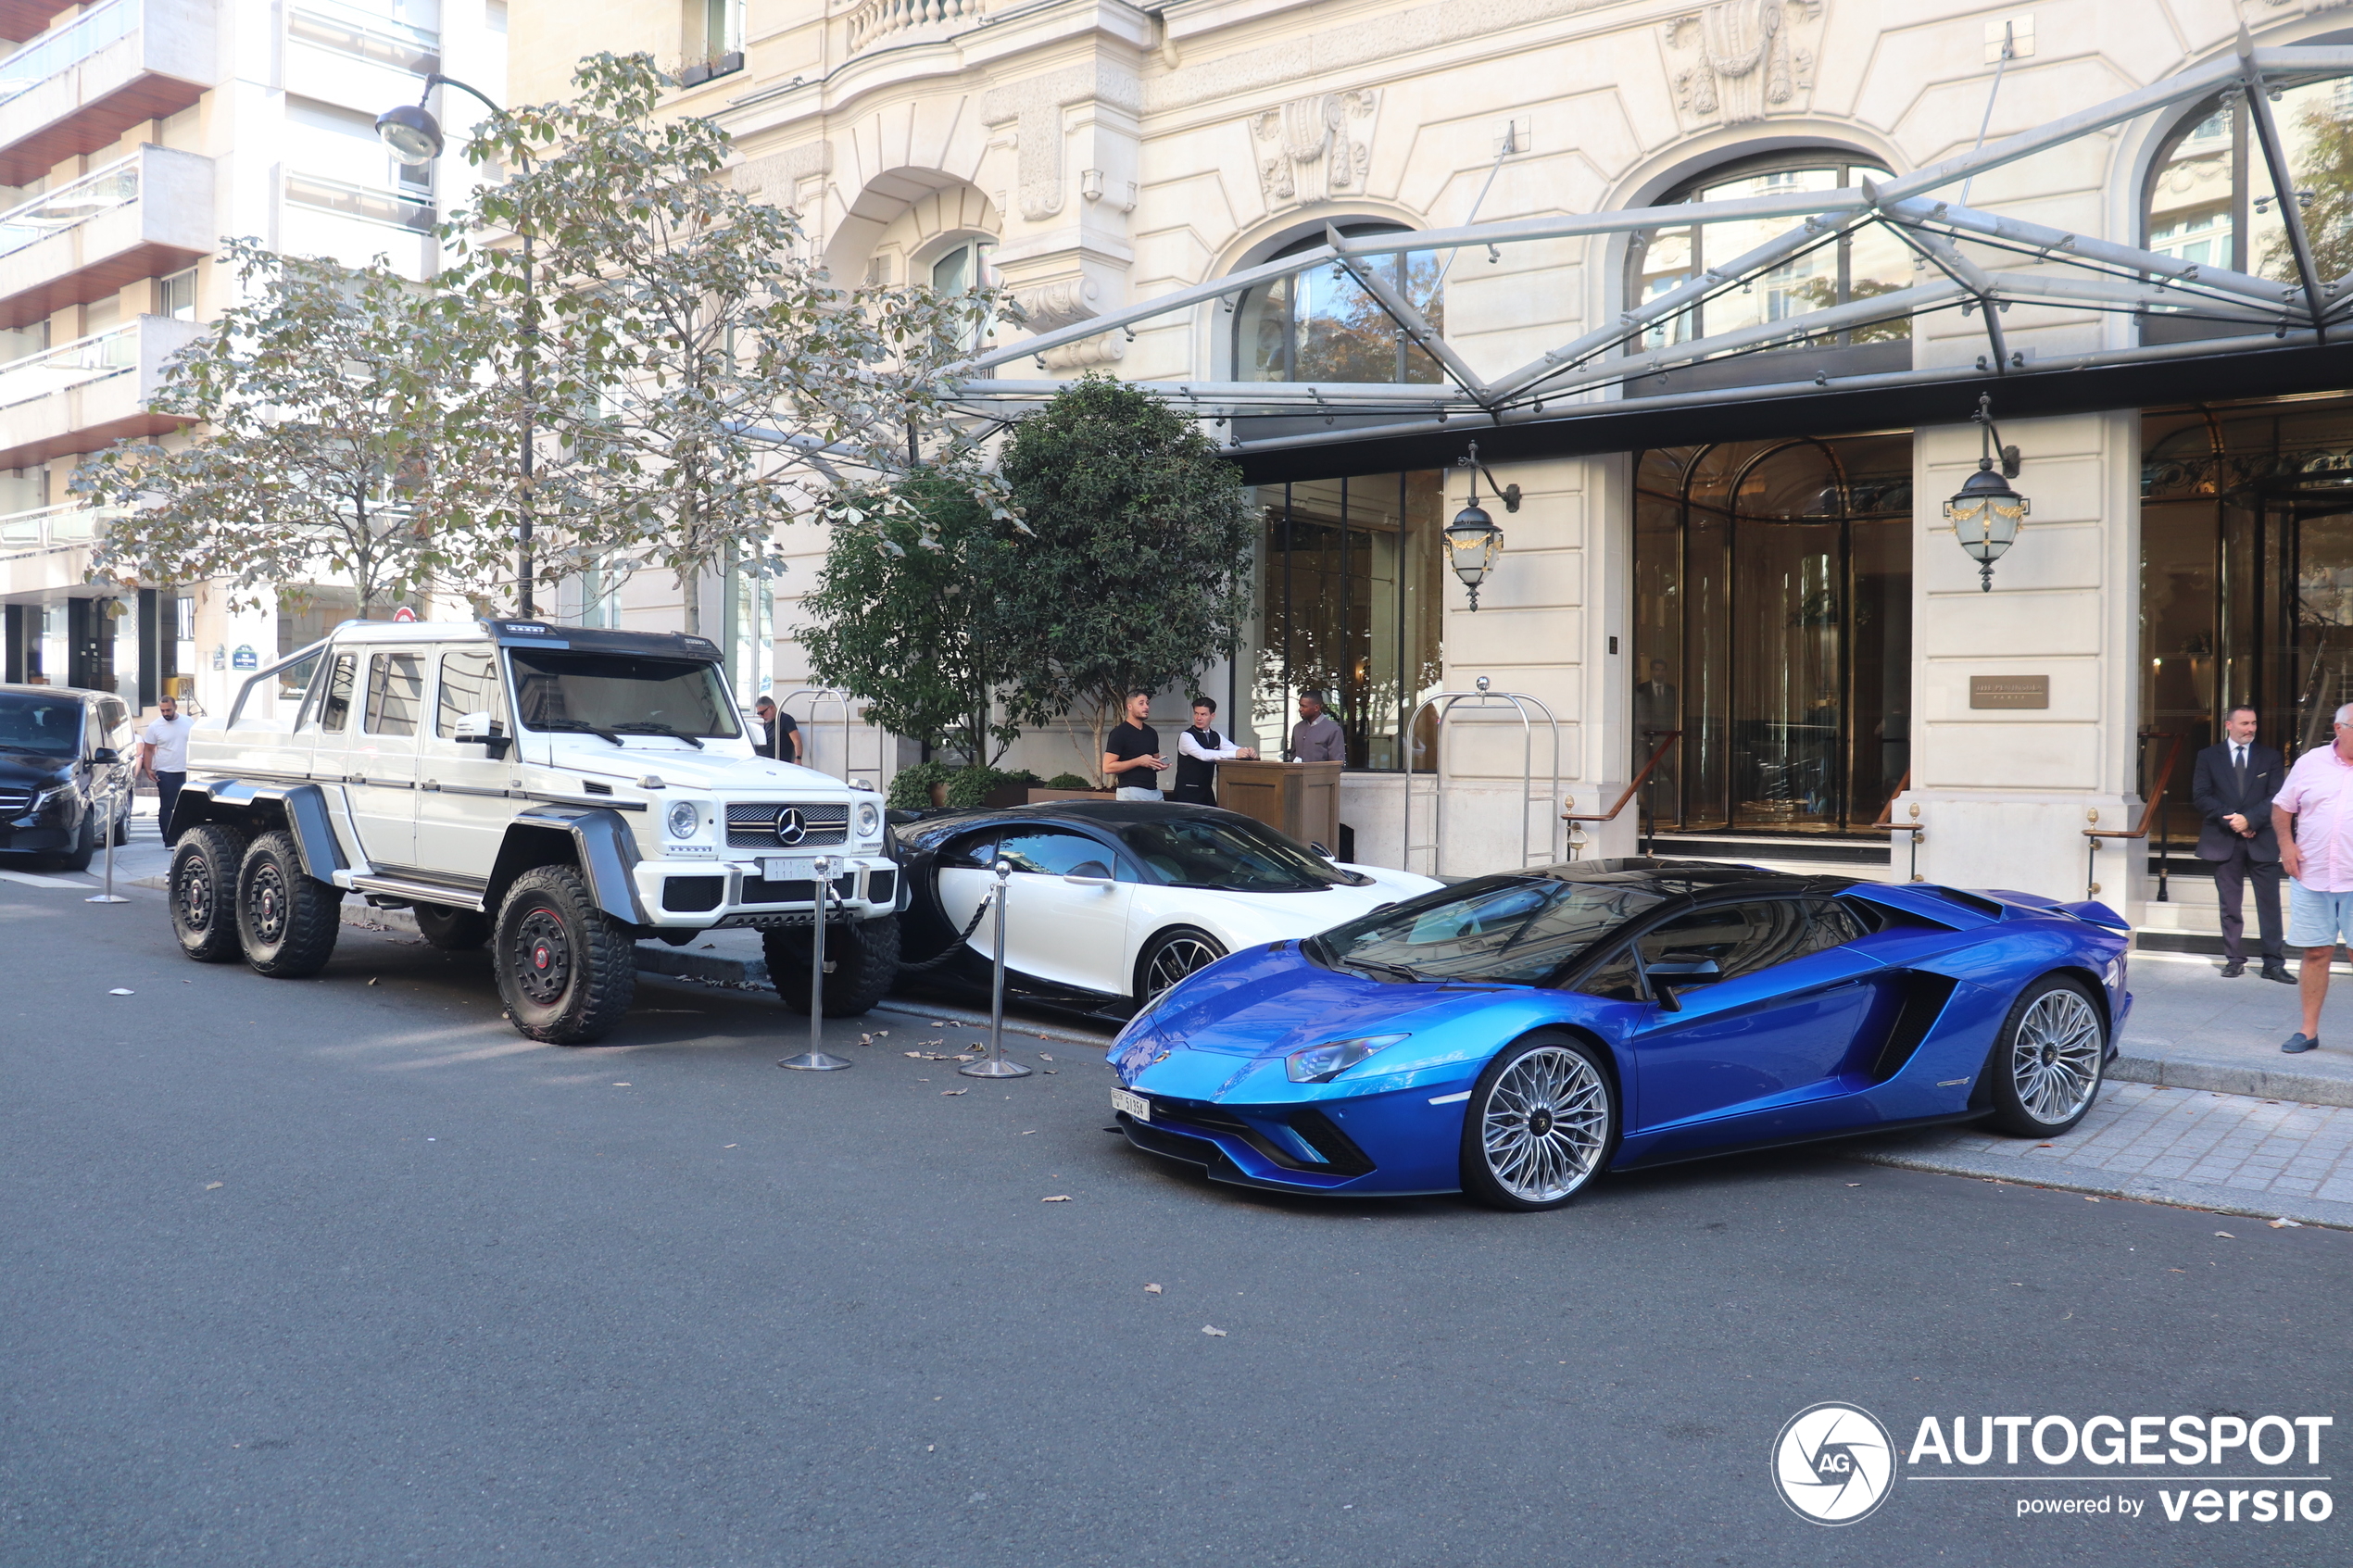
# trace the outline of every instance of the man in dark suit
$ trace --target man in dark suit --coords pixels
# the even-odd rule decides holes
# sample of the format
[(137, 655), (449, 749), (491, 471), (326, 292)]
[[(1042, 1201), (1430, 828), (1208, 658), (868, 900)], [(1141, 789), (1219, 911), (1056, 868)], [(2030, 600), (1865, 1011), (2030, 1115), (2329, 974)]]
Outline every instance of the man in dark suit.
[(2280, 852), (2271, 819), (2271, 802), (2286, 776), (2282, 753), (2254, 741), (2258, 720), (2253, 709), (2237, 706), (2225, 714), (2222, 742), (2199, 753), (2191, 794), (2202, 819), (2197, 854), (2213, 866), (2225, 952), (2224, 977), (2237, 977), (2245, 972), (2243, 893), (2246, 881), (2253, 880), (2262, 957), (2261, 977), (2287, 984), (2295, 983), (2284, 967), (2282, 935)]

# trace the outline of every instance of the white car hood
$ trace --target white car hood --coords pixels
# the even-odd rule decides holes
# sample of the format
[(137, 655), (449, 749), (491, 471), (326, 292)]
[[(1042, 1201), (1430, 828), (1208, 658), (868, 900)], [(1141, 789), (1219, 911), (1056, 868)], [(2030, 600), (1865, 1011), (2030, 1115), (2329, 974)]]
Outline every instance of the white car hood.
[(1375, 879), (1365, 886), (1339, 886), (1316, 892), (1287, 893), (1254, 893), (1169, 888), (1164, 890), (1224, 927), (1238, 946), (1314, 935), (1390, 905), (1444, 886), (1437, 880), (1383, 868), (1353, 866), (1346, 868)]
[(675, 741), (654, 737), (655, 745), (616, 750), (598, 740), (601, 755), (567, 744), (557, 755), (555, 766), (593, 776), (609, 777), (633, 784), (648, 774), (661, 778), (668, 788), (770, 795), (787, 792), (799, 798), (848, 798), (869, 794), (849, 789), (839, 779), (799, 765), (765, 758), (698, 752)]

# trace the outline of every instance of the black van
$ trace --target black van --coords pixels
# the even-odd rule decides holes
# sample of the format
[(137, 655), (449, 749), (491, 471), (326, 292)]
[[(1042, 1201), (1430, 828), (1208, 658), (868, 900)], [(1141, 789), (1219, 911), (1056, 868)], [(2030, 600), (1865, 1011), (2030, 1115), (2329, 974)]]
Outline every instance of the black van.
[(67, 870), (85, 871), (96, 851), (109, 788), (113, 790), (111, 828), (118, 847), (125, 842), (132, 804), (133, 727), (124, 701), (108, 693), (65, 687), (0, 684), (0, 860), (27, 855), (55, 857)]

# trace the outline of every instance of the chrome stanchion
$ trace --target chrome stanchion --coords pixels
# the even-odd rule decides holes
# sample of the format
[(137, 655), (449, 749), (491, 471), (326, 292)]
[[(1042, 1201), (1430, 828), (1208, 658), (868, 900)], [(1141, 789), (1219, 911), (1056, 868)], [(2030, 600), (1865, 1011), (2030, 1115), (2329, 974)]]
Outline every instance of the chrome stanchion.
[(814, 882), (812, 935), (812, 961), (811, 985), (809, 1048), (802, 1054), (779, 1060), (778, 1067), (796, 1070), (826, 1072), (849, 1069), (853, 1063), (827, 1053), (821, 1047), (824, 1019), (824, 946), (825, 916), (831, 895), (831, 877), (836, 861), (831, 857), (819, 857), (813, 861)]
[(996, 885), (991, 894), (995, 903), (995, 934), (989, 1052), (986, 1058), (959, 1068), (960, 1075), (994, 1079), (1030, 1076), (1033, 1070), (1003, 1058), (1002, 1040), (1006, 958), (1006, 901), (1013, 867), (1008, 860), (999, 859), (995, 865)]
[(120, 793), (120, 780), (119, 776), (110, 779), (104, 799), (105, 813), (104, 890), (101, 894), (89, 897), (84, 901), (104, 904), (125, 904), (131, 900), (114, 892), (115, 804)]

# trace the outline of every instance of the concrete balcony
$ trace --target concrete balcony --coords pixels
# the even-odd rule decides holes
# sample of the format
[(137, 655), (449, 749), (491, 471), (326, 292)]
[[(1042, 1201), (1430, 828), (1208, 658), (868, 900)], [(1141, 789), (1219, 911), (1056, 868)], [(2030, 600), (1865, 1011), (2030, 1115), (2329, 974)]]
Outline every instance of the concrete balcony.
[(0, 329), (19, 328), (65, 307), (109, 296), (127, 284), (190, 266), (214, 247), (213, 160), (193, 154), (146, 144), (132, 156), (0, 215)]
[(57, 14), (70, 7), (74, 0), (0, 0), (0, 38), (27, 39), (43, 31)]
[(98, 509), (76, 503), (0, 516), (0, 597), (77, 589), (87, 580), (93, 547), (120, 508)]
[(148, 406), (161, 382), (164, 362), (204, 330), (197, 322), (144, 315), (132, 322), (0, 366), (0, 469), (25, 468), (101, 449), (118, 440), (156, 435), (186, 425), (187, 420), (150, 412)]
[(193, 105), (212, 84), (218, 69), (213, 6), (209, 0), (108, 0), (31, 41), (0, 62), (0, 184), (20, 185), (41, 177), (62, 159), (103, 150), (142, 121), (169, 116)]

